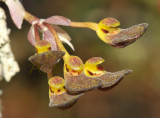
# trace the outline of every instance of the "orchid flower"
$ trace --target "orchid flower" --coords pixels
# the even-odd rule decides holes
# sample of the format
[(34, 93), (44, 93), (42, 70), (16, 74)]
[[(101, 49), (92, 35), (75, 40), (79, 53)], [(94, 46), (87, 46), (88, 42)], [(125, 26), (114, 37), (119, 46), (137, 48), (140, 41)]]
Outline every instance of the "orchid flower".
[(83, 92), (97, 88), (107, 88), (111, 87), (115, 85), (125, 76), (132, 72), (131, 70), (124, 70), (112, 73), (110, 72), (105, 71), (100, 64), (104, 62), (104, 61), (102, 58), (98, 57), (94, 57), (86, 61), (85, 65), (80, 58), (76, 56), (69, 56), (68, 59), (65, 60), (64, 67), (64, 68), (65, 88), (71, 93), (78, 93)]
[[(37, 36), (35, 35), (39, 35), (39, 31), (41, 32), (43, 37), (42, 36), (42, 40), (45, 40), (51, 44), (51, 50), (58, 50), (57, 44), (56, 43), (55, 38), (48, 28), (44, 25), (46, 23), (54, 25), (52, 26), (56, 31), (60, 40), (65, 43), (67, 43), (74, 51), (74, 48), (72, 44), (70, 43), (71, 39), (69, 35), (61, 28), (58, 26), (55, 25), (62, 25), (69, 26), (70, 24), (70, 20), (64, 17), (60, 16), (52, 16), (52, 17), (45, 19), (39, 19), (37, 18), (32, 21), (31, 22), (32, 25), (29, 31), (28, 35), (28, 39), (31, 44), (35, 47), (37, 47), (37, 43), (35, 42), (38, 40), (35, 40)], [(40, 38), (39, 39), (40, 41)]]
[[(62, 43), (67, 43), (74, 51), (74, 48), (70, 41), (72, 41), (70, 37), (59, 25), (74, 27), (89, 28), (95, 31), (99, 38), (106, 43), (114, 47), (122, 48), (128, 46), (134, 42), (144, 34), (148, 27), (148, 24), (146, 23), (139, 24), (126, 29), (119, 28), (120, 22), (113, 18), (106, 18), (102, 19), (99, 23), (89, 22), (74, 22), (69, 19), (62, 16), (52, 16), (48, 18), (44, 19), (40, 19), (32, 15), (26, 11), (18, 0), (0, 0), (6, 3), (9, 9), (12, 18), (15, 24), (19, 28), (21, 28), (22, 23), (24, 19), (30, 23), (31, 27), (28, 33), (28, 40), (31, 44), (34, 48), (35, 46), (36, 52), (33, 56), (29, 57), (29, 61), (42, 71), (42, 72), (47, 73), (49, 88), (49, 97), (50, 101), (49, 106), (52, 107), (65, 108), (71, 106), (82, 96), (84, 92), (95, 89), (104, 90), (113, 87), (119, 83), (124, 77), (133, 71), (128, 69), (124, 70), (115, 72), (109, 72), (103, 69), (101, 65), (105, 60), (100, 57), (95, 57), (88, 59), (85, 63), (77, 56), (70, 55), (68, 51), (65, 48)], [(63, 58), (64, 64), (64, 79), (58, 76), (53, 76), (53, 70), (56, 63), (58, 63), (61, 58)], [(42, 33), (42, 37), (40, 36)]]
[(43, 53), (35, 55), (34, 55), (30, 57), (29, 56), (29, 61), (39, 69), (43, 72), (46, 73), (50, 71), (54, 68), (55, 64), (57, 64), (62, 57), (63, 57), (65, 53), (62, 51), (48, 51)]
[(73, 105), (78, 99), (80, 97), (84, 94), (83, 93), (74, 95), (67, 93), (66, 89), (65, 88), (65, 84), (64, 79), (58, 76), (57, 76), (50, 78), (48, 82), (49, 86), (49, 97), (50, 101), (49, 106), (51, 107), (66, 108), (67, 108)]
[(139, 24), (126, 29), (122, 29), (117, 27), (120, 25), (120, 22), (114, 18), (104, 18), (97, 24), (98, 23), (88, 22), (71, 22), (71, 26), (76, 27), (80, 27), (89, 28), (95, 31), (100, 39), (106, 43), (114, 47), (122, 48), (127, 46), (133, 43), (134, 42), (144, 34), (148, 27), (148, 24), (146, 23)]

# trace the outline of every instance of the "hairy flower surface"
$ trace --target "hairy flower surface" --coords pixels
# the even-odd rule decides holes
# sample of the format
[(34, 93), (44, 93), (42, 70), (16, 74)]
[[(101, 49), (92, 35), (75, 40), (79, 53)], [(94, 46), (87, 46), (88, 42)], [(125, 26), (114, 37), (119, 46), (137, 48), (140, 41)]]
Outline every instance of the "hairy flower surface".
[(104, 61), (105, 60), (99, 57), (94, 57), (86, 61), (85, 66), (85, 74), (88, 76), (96, 78), (100, 80), (101, 80), (102, 84), (101, 84), (100, 88), (104, 88), (111, 87), (117, 84), (118, 84), (119, 81), (125, 76), (131, 73), (133, 71), (131, 70), (124, 70), (112, 73), (113, 72), (108, 72), (104, 70), (102, 66), (99, 64), (102, 64)]
[(66, 60), (64, 64), (64, 70), (65, 86), (66, 88), (69, 92), (74, 93), (86, 91), (91, 90), (95, 88), (100, 86), (101, 85), (101, 81), (97, 80), (99, 79), (88, 77), (90, 76), (86, 76), (84, 72), (84, 65), (82, 61), (79, 57), (75, 56), (68, 56)]
[[(144, 34), (148, 27), (148, 24), (146, 23), (139, 24), (126, 29), (119, 28), (120, 22), (114, 18), (106, 18), (102, 19), (99, 23), (89, 22), (74, 22), (69, 19), (62, 16), (52, 16), (48, 18), (44, 19), (40, 19), (32, 15), (26, 11), (18, 0), (3, 0), (7, 5), (9, 9), (12, 18), (15, 24), (19, 28), (21, 28), (22, 23), (24, 19), (30, 23), (31, 27), (28, 33), (28, 41), (34, 46), (36, 50), (36, 54), (30, 57), (29, 56), (29, 61), (43, 72), (47, 74), (49, 87), (49, 97), (50, 101), (49, 106), (52, 107), (65, 108), (73, 105), (84, 92), (98, 88), (98, 89), (103, 90), (113, 87), (119, 83), (125, 76), (132, 72), (132, 71), (128, 69), (116, 72), (106, 72), (101, 65), (105, 60), (99, 57), (95, 57), (91, 58), (84, 63), (78, 56), (74, 56), (70, 55), (61, 42), (68, 44), (74, 51), (74, 48), (70, 41), (71, 41), (71, 37), (60, 27), (58, 25), (89, 28), (95, 31), (100, 39), (111, 46), (116, 47), (122, 48), (128, 46), (134, 42)], [(58, 76), (53, 76), (53, 70), (54, 66), (58, 63), (62, 57), (64, 61), (64, 79)]]
[(117, 20), (113, 18), (106, 18), (102, 20), (101, 20), (98, 25), (98, 30), (96, 30), (97, 34), (100, 38), (102, 40), (108, 44), (114, 47), (119, 47), (121, 48), (127, 46), (132, 43), (134, 42), (143, 35), (146, 30), (148, 26), (148, 24), (146, 23), (139, 24), (132, 27), (125, 29), (121, 29), (117, 27), (120, 25), (120, 22)]
[(45, 52), (31, 56), (30, 58), (29, 56), (29, 61), (43, 72), (47, 73), (48, 72), (53, 69), (54, 65), (59, 62), (59, 60), (63, 57), (65, 53), (62, 51), (49, 51)]
[(48, 82), (49, 86), (49, 97), (50, 101), (49, 106), (52, 107), (57, 107), (62, 108), (72, 106), (78, 99), (78, 98), (82, 96), (84, 94), (78, 94), (74, 95), (67, 93), (65, 87), (65, 83), (64, 79), (58, 76), (57, 76), (50, 78)]
[(132, 72), (130, 71), (132, 70), (126, 70), (120, 71), (113, 73), (105, 71), (100, 64), (105, 60), (99, 57), (94, 57), (90, 59), (83, 65), (86, 65), (82, 68), (83, 63), (82, 62), (80, 58), (75, 56), (71, 56), (66, 60), (71, 60), (69, 61), (65, 61), (64, 68), (65, 88), (66, 86), (67, 91), (71, 93), (77, 93), (86, 91), (91, 90), (97, 88), (105, 88), (110, 87), (115, 85), (126, 75)]

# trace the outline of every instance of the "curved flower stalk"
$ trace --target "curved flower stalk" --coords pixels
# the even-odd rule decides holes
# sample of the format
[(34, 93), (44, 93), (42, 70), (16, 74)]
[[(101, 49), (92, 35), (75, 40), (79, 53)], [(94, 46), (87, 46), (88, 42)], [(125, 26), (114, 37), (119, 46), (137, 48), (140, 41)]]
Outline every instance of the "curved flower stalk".
[(86, 61), (86, 62), (84, 65), (83, 63), (79, 57), (75, 56), (69, 56), (65, 61), (64, 66), (64, 70), (65, 86), (69, 93), (77, 93), (86, 91), (91, 90), (97, 88), (106, 88), (111, 87), (117, 84), (123, 77), (132, 72), (131, 70), (124, 70), (113, 73), (105, 71), (100, 64), (104, 62), (104, 61), (102, 58), (98, 57), (94, 57)]
[[(36, 54), (30, 57), (29, 60), (38, 68), (42, 71), (46, 73), (48, 77), (49, 91), (49, 97), (50, 101), (49, 106), (54, 107), (65, 108), (73, 105), (77, 101), (79, 97), (83, 95), (82, 91), (83, 92), (95, 89), (97, 88), (101, 90), (112, 87), (118, 84), (122, 78), (132, 72), (131, 70), (124, 70), (116, 72), (109, 72), (105, 71), (101, 65), (105, 60), (99, 57), (94, 57), (86, 61), (84, 65), (83, 61), (77, 56), (70, 55), (64, 47), (62, 43), (63, 42), (67, 43), (74, 51), (74, 46), (70, 43), (71, 39), (69, 35), (61, 28), (58, 25), (77, 27), (82, 27), (89, 28), (95, 31), (100, 39), (106, 43), (114, 47), (118, 47), (122, 48), (127, 46), (134, 42), (143, 35), (149, 25), (146, 23), (139, 24), (132, 27), (126, 29), (122, 29), (118, 27), (121, 23), (119, 21), (113, 18), (108, 18), (102, 19), (99, 23), (87, 22), (72, 22), (68, 19), (62, 16), (53, 16), (46, 19), (40, 19), (36, 17), (25, 11), (23, 7), (18, 0), (0, 0), (5, 2), (9, 8), (11, 16), (14, 22), (18, 28), (21, 28), (22, 23), (24, 19), (30, 23), (31, 27), (28, 34), (28, 39), (30, 43), (34, 46), (36, 50)], [(64, 79), (57, 76), (53, 77), (53, 71), (54, 65), (63, 57), (64, 63)], [(41, 39), (40, 34), (43, 34)]]
[(71, 26), (76, 27), (82, 27), (89, 28), (96, 31), (97, 34), (100, 39), (106, 43), (114, 47), (117, 47), (122, 48), (127, 46), (133, 43), (134, 42), (144, 34), (148, 27), (148, 24), (146, 23), (139, 24), (129, 28), (125, 29), (118, 28), (118, 27), (120, 24), (121, 23), (117, 20), (113, 18), (104, 18), (106, 19), (102, 19), (97, 25), (97, 23), (89, 22), (71, 22)]
[(64, 79), (58, 76), (56, 76), (51, 78), (50, 78), (48, 82), (49, 86), (49, 97), (50, 101), (49, 106), (52, 107), (67, 108), (73, 105), (79, 98), (80, 97), (84, 94), (83, 93), (75, 95), (70, 94), (66, 92), (65, 86), (65, 82)]

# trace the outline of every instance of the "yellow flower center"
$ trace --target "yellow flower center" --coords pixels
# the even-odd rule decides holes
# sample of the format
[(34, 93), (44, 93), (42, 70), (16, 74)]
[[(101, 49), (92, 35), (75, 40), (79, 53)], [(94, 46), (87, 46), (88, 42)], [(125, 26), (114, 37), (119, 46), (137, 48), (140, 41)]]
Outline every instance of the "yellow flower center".
[(101, 65), (100, 64), (104, 62), (104, 59), (98, 57), (94, 57), (92, 58), (87, 61), (86, 61), (85, 65), (84, 72), (87, 76), (94, 76), (94, 77), (104, 74), (105, 72)]
[(54, 95), (58, 95), (63, 93), (67, 91), (66, 90), (64, 86), (65, 86), (65, 82), (63, 78), (56, 76), (51, 78), (50, 78), (48, 82), (49, 86), (49, 96)]

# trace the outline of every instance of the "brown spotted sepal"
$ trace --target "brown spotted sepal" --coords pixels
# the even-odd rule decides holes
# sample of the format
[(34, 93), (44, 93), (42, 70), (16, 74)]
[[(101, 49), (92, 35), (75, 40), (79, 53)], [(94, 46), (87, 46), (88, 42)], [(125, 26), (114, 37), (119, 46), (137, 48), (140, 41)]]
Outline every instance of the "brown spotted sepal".
[(64, 79), (58, 76), (57, 76), (50, 78), (48, 82), (49, 86), (49, 98), (50, 102), (49, 105), (50, 107), (54, 107), (63, 108), (61, 109), (66, 108), (64, 109), (68, 108), (74, 104), (79, 98), (80, 97), (84, 94), (83, 93), (79, 94), (73, 95), (67, 93), (65, 87), (65, 83)]
[(121, 70), (123, 71), (113, 72), (115, 73), (110, 72), (106, 72), (106, 73), (98, 77), (98, 80), (99, 78), (102, 82), (102, 85), (99, 87), (103, 89), (105, 88), (109, 88), (114, 86), (118, 84), (123, 78), (124, 77), (132, 72), (132, 70)]
[(117, 27), (120, 25), (120, 22), (117, 20), (113, 18), (106, 18), (102, 20), (101, 20), (98, 25), (97, 34), (100, 38), (102, 40), (108, 44), (114, 47), (117, 47), (122, 48), (131, 44), (134, 42), (144, 34), (148, 27), (148, 24), (146, 23), (139, 24), (126, 29), (121, 29)]
[(132, 72), (131, 70), (124, 70), (112, 73), (110, 72), (105, 71), (100, 64), (101, 64), (105, 61), (102, 58), (98, 57), (94, 57), (86, 61), (85, 66), (85, 73), (88, 77), (89, 76), (93, 78), (96, 78), (100, 80), (101, 80), (102, 83), (100, 87), (98, 88), (106, 88), (111, 87), (119, 83), (122, 78)]
[(84, 71), (84, 65), (82, 61), (79, 57), (75, 56), (69, 56), (65, 61), (64, 66), (64, 70), (65, 86), (66, 88), (69, 93), (78, 93), (86, 91), (91, 90), (93, 89), (101, 86), (101, 81), (99, 79), (90, 77), (85, 74)]
[(130, 28), (120, 30), (120, 32), (114, 35), (108, 36), (105, 37), (109, 39), (107, 40), (112, 40), (112, 43), (110, 45), (114, 47), (117, 47), (122, 48), (131, 44), (134, 42), (144, 34), (147, 29), (148, 25), (147, 23), (144, 23), (140, 24), (133, 26)]
[(29, 61), (39, 69), (43, 72), (46, 73), (50, 71), (54, 66), (54, 65), (58, 63), (60, 59), (64, 56), (65, 52), (61, 51), (48, 51), (46, 52), (34, 55), (30, 57), (29, 56)]

